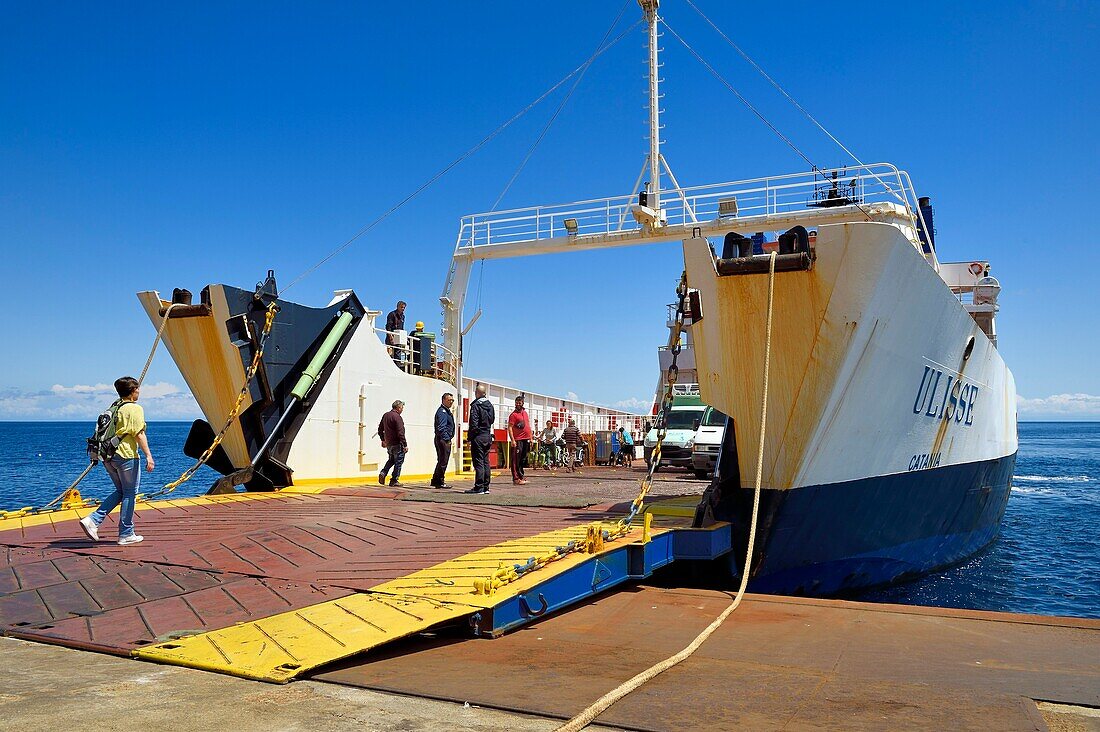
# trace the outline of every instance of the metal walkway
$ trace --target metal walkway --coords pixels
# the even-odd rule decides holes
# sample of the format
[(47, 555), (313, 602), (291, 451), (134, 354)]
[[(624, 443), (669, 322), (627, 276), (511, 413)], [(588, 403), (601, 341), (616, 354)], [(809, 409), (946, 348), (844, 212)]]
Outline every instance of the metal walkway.
[(610, 517), (595, 510), (412, 502), (323, 493), (230, 496), (166, 501), (143, 505), (140, 520), (152, 540), (127, 548), (85, 540), (75, 522), (86, 510), (0, 520), (0, 632), (19, 637), (283, 683), (317, 667), (441, 625), (460, 624), (473, 635), (495, 636), (629, 580), (645, 577), (678, 557), (709, 558), (728, 550), (730, 533), (726, 524), (700, 531), (687, 530), (676, 506), (644, 542), (641, 528), (591, 554), (573, 553), (486, 595), (475, 593), (473, 581), (585, 537), (589, 523)]

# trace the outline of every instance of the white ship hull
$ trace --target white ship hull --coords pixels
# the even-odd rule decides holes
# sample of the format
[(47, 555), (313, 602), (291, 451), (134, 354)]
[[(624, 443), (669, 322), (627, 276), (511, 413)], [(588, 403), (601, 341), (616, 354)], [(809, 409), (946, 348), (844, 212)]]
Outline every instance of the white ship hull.
[[(1017, 447), (1015, 383), (998, 350), (901, 228), (885, 223), (850, 223), (819, 227), (815, 261), (811, 270), (776, 273), (766, 436), (763, 455), (764, 531), (751, 571), (756, 589), (826, 594), (889, 581), (962, 560), (995, 539), (1006, 500)], [(685, 240), (684, 253), (689, 287), (699, 290), (702, 319), (691, 326), (702, 399), (729, 415), (732, 424), (719, 468), (723, 506), (716, 510), (745, 524), (744, 501), (755, 475), (760, 420), (768, 274), (720, 275), (706, 239)]]

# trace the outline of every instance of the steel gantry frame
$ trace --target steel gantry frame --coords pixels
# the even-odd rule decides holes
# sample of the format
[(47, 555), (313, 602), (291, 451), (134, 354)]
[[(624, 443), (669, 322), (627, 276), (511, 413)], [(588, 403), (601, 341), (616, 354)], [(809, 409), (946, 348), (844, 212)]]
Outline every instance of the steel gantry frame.
[[(453, 376), (457, 399), (461, 406), (464, 353), (463, 338), (480, 315), (480, 311), (464, 322), (464, 306), (472, 268), (478, 261), (669, 242), (700, 237), (723, 236), (731, 231), (743, 234), (822, 224), (871, 221), (895, 224), (919, 247), (916, 227), (920, 211), (908, 174), (889, 164), (864, 165), (687, 189), (680, 186), (660, 149), (659, 0), (638, 0), (648, 28), (648, 153), (630, 195), (550, 207), (494, 212), (464, 217), (440, 301), (443, 313), (443, 346), (457, 357)], [(807, 199), (835, 172), (831, 183), (851, 186), (852, 204), (808, 209)], [(457, 472), (462, 472), (464, 435), (459, 429), (453, 454)], [(661, 177), (662, 168), (672, 184), (669, 209), (662, 197)], [(642, 196), (638, 189), (647, 171), (650, 177)]]

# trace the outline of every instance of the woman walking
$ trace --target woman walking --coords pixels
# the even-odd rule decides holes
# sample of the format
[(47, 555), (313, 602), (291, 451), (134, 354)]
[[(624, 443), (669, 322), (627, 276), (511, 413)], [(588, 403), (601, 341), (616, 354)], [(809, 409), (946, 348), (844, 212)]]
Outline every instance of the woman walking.
[(143, 409), (136, 403), (140, 393), (140, 384), (134, 377), (122, 377), (113, 383), (119, 398), (111, 409), (115, 411), (114, 422), (114, 434), (119, 440), (114, 454), (103, 463), (115, 487), (114, 491), (104, 500), (96, 511), (80, 521), (80, 525), (86, 535), (94, 541), (99, 541), (98, 529), (106, 518), (116, 506), (121, 506), (119, 515), (118, 544), (123, 546), (141, 542), (144, 538), (135, 532), (133, 522), (136, 498), (140, 482), (140, 464), (138, 449), (145, 454), (147, 472), (153, 472), (155, 463), (148, 444)]

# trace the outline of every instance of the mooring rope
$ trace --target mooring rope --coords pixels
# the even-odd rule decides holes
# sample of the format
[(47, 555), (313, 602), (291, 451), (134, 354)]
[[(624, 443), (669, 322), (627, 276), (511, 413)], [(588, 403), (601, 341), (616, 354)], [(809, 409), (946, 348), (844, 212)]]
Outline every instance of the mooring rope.
[[(240, 391), (235, 405), (228, 415), (224, 425), (210, 446), (196, 462), (182, 473), (179, 478), (150, 494), (138, 496), (138, 500), (145, 501), (171, 493), (180, 485), (188, 481), (209, 458), (224, 438), (240, 410), (263, 354), (264, 345), (272, 327), (277, 309), (274, 303), (268, 307), (258, 349), (246, 371), (244, 384)], [(95, 466), (97, 462), (90, 462), (73, 482), (50, 502), (38, 508), (26, 507), (12, 511), (0, 512), (0, 518), (11, 518), (57, 510), (89, 507), (99, 504), (95, 499), (83, 499), (77, 487)], [(144, 381), (166, 329), (172, 310), (183, 304), (171, 303), (166, 307), (145, 364), (138, 379), (139, 385)]]
[(139, 386), (143, 383), (150, 367), (167, 326), (172, 310), (178, 306), (182, 306), (182, 303), (170, 303), (165, 310), (163, 317), (145, 364), (138, 378), (138, 382)]
[(752, 516), (745, 560), (742, 566), (740, 586), (733, 600), (713, 622), (709, 625), (683, 650), (641, 672), (609, 692), (580, 713), (558, 728), (556, 732), (577, 732), (592, 722), (603, 712), (613, 704), (658, 675), (688, 658), (708, 639), (741, 604), (748, 583), (749, 569), (755, 542), (760, 498), (768, 395), (776, 252), (771, 252), (769, 260), (769, 280), (761, 412)]
[[(93, 499), (84, 499), (76, 488), (98, 463), (91, 460), (81, 473), (76, 477), (74, 481), (50, 502), (37, 508), (31, 507), (26, 507), (12, 511), (0, 512), (0, 518), (10, 518), (50, 511), (94, 506), (99, 503)], [(139, 387), (146, 377), (167, 326), (172, 310), (183, 303), (170, 303), (165, 309), (159, 326), (148, 356), (138, 379)]]

